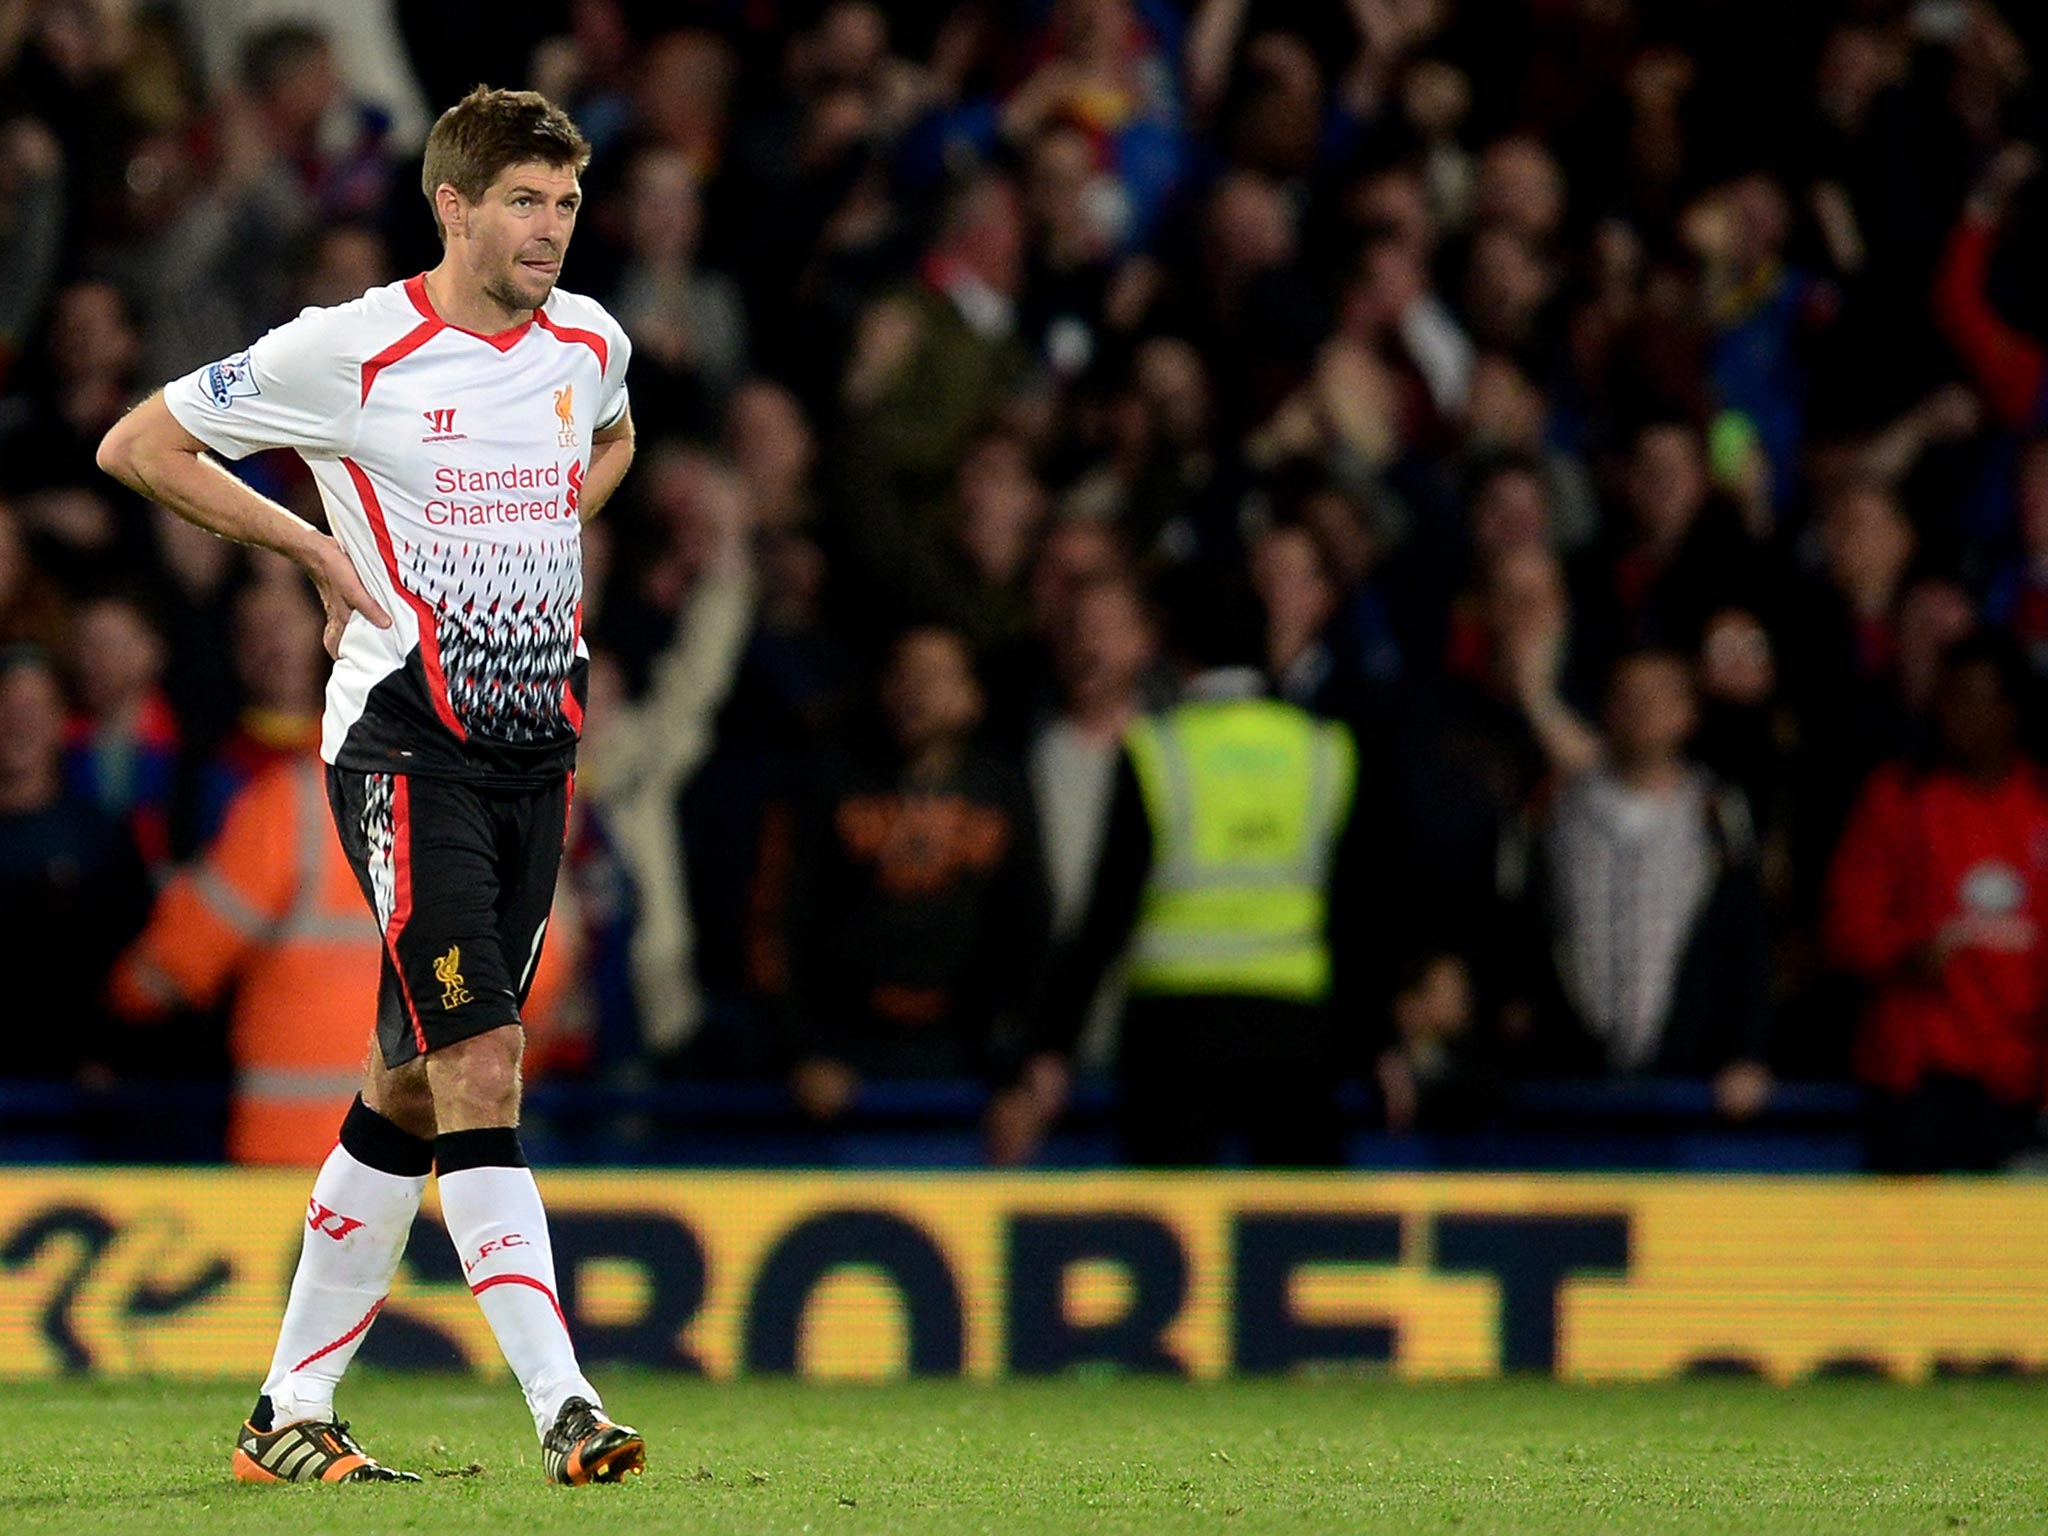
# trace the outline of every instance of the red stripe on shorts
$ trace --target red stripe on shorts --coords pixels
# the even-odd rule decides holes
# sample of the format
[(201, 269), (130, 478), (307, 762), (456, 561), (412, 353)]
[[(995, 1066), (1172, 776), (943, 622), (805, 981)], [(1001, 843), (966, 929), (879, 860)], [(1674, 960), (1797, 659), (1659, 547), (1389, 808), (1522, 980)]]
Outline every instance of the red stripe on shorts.
[(418, 1049), (423, 1055), (429, 1048), (398, 950), (398, 939), (410, 918), (412, 910), (411, 838), (408, 778), (402, 775), (393, 775), (393, 905), (385, 933), (385, 939)]

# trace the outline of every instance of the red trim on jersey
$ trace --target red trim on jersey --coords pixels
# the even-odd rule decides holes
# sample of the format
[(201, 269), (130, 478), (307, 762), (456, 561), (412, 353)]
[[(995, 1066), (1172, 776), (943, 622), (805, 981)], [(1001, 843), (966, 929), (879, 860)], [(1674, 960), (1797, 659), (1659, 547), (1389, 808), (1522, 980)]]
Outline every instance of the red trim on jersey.
[(473, 1294), (480, 1296), (486, 1290), (505, 1284), (515, 1284), (529, 1287), (539, 1292), (547, 1299), (566, 1332), (568, 1328), (566, 1317), (554, 1292), (543, 1282), (531, 1276), (516, 1273), (494, 1276), (471, 1286)]
[(508, 351), (521, 340), (531, 326), (538, 312), (528, 319), (502, 331), (488, 334), (476, 331), (448, 322), (435, 311), (427, 290), (424, 272), (406, 281), (404, 289), (416, 309), (437, 326), (456, 331), (483, 341), (502, 352)]
[[(581, 735), (584, 716), (583, 708), (574, 695), (572, 680), (565, 679), (562, 705), (565, 718), (575, 733)], [(576, 648), (580, 644), (582, 604), (579, 600), (575, 610), (571, 649), (571, 667), (573, 672)]]
[(443, 328), (439, 320), (430, 318), (414, 328), (394, 343), (363, 363), (361, 370), (361, 403), (366, 403), (376, 376), (385, 368), (401, 360), (423, 345)]
[(419, 1051), (424, 1055), (428, 1046), (398, 950), (398, 939), (410, 919), (412, 911), (412, 883), (410, 851), (411, 834), (408, 777), (393, 774), (393, 905), (385, 933), (385, 941)]
[(545, 331), (565, 343), (580, 343), (591, 348), (599, 361), (601, 370), (608, 366), (608, 346), (604, 338), (597, 333), (589, 330), (556, 325), (543, 310), (535, 310), (533, 319)]
[(567, 848), (572, 818), (573, 802), (575, 793), (575, 773), (572, 768), (565, 774), (565, 804), (563, 841)]
[(396, 593), (414, 609), (418, 622), (423, 668), (437, 716), (458, 740), (467, 741), (467, 732), (452, 708), (440, 654), (435, 616), (425, 600), (405, 585), (399, 572), (387, 523), (369, 478), (353, 460), (344, 456), (341, 461), (351, 477), (371, 527), (376, 545)]

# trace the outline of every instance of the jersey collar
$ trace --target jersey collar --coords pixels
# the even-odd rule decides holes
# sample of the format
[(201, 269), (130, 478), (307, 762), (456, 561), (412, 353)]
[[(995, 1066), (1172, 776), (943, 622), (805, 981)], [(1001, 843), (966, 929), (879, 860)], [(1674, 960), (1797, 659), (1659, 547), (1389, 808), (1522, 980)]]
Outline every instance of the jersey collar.
[(528, 319), (500, 332), (487, 334), (456, 325), (443, 319), (435, 310), (428, 294), (424, 272), (405, 281), (404, 289), (411, 302), (421, 315), (440, 328), (457, 331), (485, 342), (502, 352), (511, 350), (532, 326), (537, 311), (530, 313)]

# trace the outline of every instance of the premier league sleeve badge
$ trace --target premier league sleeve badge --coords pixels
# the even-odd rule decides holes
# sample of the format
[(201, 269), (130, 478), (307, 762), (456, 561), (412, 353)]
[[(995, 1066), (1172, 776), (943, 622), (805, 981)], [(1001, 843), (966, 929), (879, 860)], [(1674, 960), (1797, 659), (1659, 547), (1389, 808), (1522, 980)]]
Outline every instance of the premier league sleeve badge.
[(204, 386), (215, 407), (222, 410), (228, 410), (235, 399), (257, 396), (260, 392), (256, 381), (249, 351), (245, 350), (233, 356), (211, 364), (205, 371), (203, 377)]

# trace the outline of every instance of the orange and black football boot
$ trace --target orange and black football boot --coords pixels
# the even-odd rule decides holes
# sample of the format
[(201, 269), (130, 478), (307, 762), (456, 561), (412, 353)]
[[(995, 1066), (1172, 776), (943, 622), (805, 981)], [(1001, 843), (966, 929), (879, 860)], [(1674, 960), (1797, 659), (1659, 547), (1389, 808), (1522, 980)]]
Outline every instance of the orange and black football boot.
[(246, 1482), (420, 1482), (419, 1475), (386, 1467), (376, 1462), (351, 1438), (347, 1422), (328, 1420), (302, 1420), (263, 1432), (245, 1422), (230, 1461), (234, 1478)]
[(639, 1431), (613, 1422), (581, 1396), (566, 1401), (542, 1441), (544, 1469), (550, 1481), (567, 1486), (619, 1482), (629, 1473), (641, 1473), (645, 1465), (645, 1443)]

